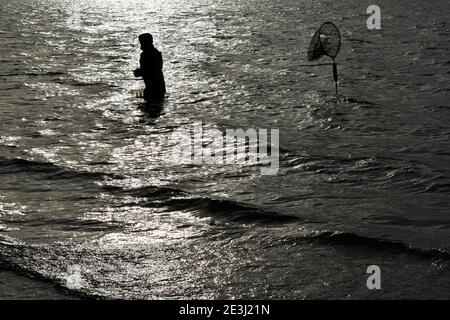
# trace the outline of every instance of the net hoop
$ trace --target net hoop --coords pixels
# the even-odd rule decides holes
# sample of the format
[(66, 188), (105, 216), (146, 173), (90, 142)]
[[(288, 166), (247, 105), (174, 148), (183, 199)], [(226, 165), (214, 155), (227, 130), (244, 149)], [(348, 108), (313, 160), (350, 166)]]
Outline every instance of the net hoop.
[(318, 60), (324, 56), (328, 56), (334, 60), (339, 52), (341, 47), (341, 35), (338, 28), (334, 23), (330, 22), (324, 22), (320, 27), (315, 33), (312, 38), (309, 45), (308, 50), (308, 61), (313, 61)]
[(337, 48), (335, 51), (337, 52), (333, 55), (329, 55), (324, 49), (324, 55), (325, 55), (333, 59), (334, 60), (338, 54), (340, 50), (341, 46), (341, 35), (339, 30), (336, 25), (332, 22), (326, 22), (322, 24), (322, 25), (319, 29), (319, 35), (318, 39), (322, 48), (323, 48), (322, 38), (321, 40), (320, 34), (322, 34), (324, 28), (329, 26), (334, 29), (334, 32), (336, 32), (338, 38), (337, 43)]

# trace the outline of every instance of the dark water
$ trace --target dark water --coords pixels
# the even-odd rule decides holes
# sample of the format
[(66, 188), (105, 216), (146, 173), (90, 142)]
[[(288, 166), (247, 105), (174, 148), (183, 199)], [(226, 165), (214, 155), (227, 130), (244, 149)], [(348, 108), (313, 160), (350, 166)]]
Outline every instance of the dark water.
[[(449, 1), (377, 1), (382, 10), (382, 31), (371, 31), (366, 28), (366, 1), (291, 0), (261, 1), (242, 0), (112, 1), (81, 1), (80, 24), (73, 23), (74, 9), (69, 1), (24, 1), (0, 0), (0, 257), (3, 268), (37, 277), (75, 295), (123, 298), (450, 298), (450, 146), (450, 84)], [(234, 166), (179, 164), (171, 155), (171, 133), (189, 125), (201, 120), (205, 130), (235, 128), (280, 128), (280, 169), (276, 176), (262, 176), (258, 165)], [(142, 86), (131, 77), (139, 56), (137, 37), (143, 31), (151, 31), (165, 59), (164, 69), (169, 95), (159, 116), (139, 109), (139, 101), (131, 98), (130, 90)], [(341, 30), (343, 47), (338, 57), (341, 99), (335, 100), (330, 66), (305, 66), (308, 41), (322, 21), (333, 20)], [(24, 283), (14, 272), (3, 272), (0, 284), (1, 298), (23, 294)], [(382, 291), (371, 291), (366, 288), (366, 267), (375, 264), (382, 269)], [(30, 292), (55, 297), (46, 286), (28, 284)]]

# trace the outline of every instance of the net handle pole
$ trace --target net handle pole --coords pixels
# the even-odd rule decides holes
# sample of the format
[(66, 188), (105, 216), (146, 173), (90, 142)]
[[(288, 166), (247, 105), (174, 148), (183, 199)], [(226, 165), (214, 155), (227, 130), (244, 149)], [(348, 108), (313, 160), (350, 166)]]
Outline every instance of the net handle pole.
[(338, 95), (338, 77), (337, 66), (335, 62), (335, 60), (333, 57), (333, 75), (335, 83), (336, 98)]

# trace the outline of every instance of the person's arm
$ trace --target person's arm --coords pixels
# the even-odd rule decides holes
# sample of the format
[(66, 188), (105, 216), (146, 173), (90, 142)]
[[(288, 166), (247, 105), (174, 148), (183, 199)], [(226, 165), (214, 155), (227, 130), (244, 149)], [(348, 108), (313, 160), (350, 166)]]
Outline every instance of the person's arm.
[(142, 75), (141, 69), (139, 68), (135, 69), (133, 72), (135, 77), (141, 77)]
[(143, 75), (143, 53), (141, 53), (139, 63), (140, 63), (140, 67), (134, 70), (134, 76), (137, 77), (142, 77)]

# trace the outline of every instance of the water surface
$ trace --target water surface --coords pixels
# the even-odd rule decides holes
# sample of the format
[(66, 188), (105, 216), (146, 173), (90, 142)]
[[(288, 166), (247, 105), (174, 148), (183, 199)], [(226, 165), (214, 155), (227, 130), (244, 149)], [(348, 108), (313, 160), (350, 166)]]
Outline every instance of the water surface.
[[(450, 107), (448, 103), (450, 80), (448, 1), (378, 1), (382, 9), (382, 31), (371, 31), (366, 28), (366, 1), (293, 0), (257, 1), (248, 0), (106, 1), (81, 1), (78, 8), (66, 0), (16, 1), (0, 0), (0, 241), (0, 255), (3, 267), (40, 277), (82, 295), (111, 298), (449, 298), (450, 202)], [(280, 169), (276, 176), (261, 176), (259, 166), (179, 164), (172, 156), (171, 133), (201, 120), (204, 130), (238, 128), (280, 128)], [(131, 76), (140, 55), (137, 36), (143, 32), (153, 32), (156, 47), (163, 53), (168, 95), (160, 114), (142, 110), (140, 101), (131, 97), (130, 90), (143, 86)], [(342, 33), (342, 49), (337, 59), (340, 76), (340, 97), (336, 102), (330, 66), (307, 66), (306, 55), (310, 38), (323, 21), (334, 21)], [(381, 266), (383, 290), (375, 292), (366, 289), (366, 267), (373, 264)], [(10, 284), (20, 285), (12, 274)], [(74, 272), (81, 280), (73, 284)]]

